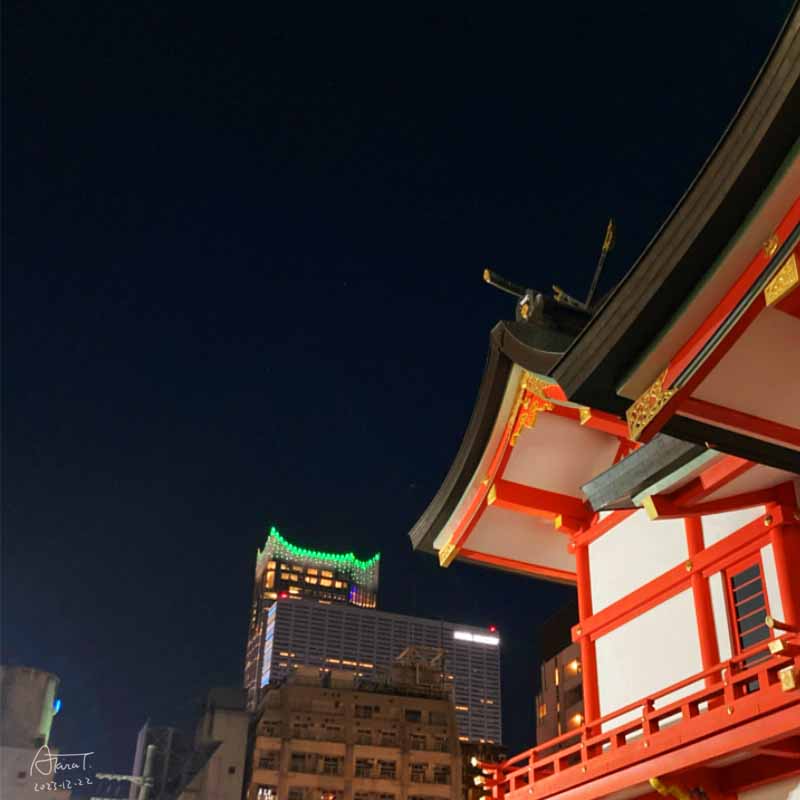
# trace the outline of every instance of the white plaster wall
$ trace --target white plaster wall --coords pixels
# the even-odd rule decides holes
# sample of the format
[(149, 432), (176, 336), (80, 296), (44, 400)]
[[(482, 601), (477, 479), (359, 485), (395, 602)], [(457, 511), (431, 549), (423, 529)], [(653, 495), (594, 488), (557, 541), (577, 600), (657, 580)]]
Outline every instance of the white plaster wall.
[(704, 545), (708, 547), (725, 538), (759, 517), (764, 513), (764, 506), (758, 506), (750, 508), (718, 514), (703, 516)]
[[(763, 567), (763, 573), (767, 599), (767, 603), (771, 616), (779, 620), (784, 619), (780, 590), (774, 556), (772, 544), (768, 544), (761, 549), (761, 555)], [(780, 635), (781, 632), (773, 629), (773, 635)]]
[[(702, 665), (692, 593), (689, 588), (597, 640), (596, 651), (601, 716), (609, 713), (701, 671)], [(701, 680), (680, 691), (672, 693), (655, 704), (657, 708), (702, 688)], [(618, 718), (603, 728), (607, 730), (640, 715), (640, 710)]]
[(464, 547), (484, 553), (564, 570), (575, 573), (575, 557), (568, 549), (569, 537), (556, 531), (551, 520), (541, 519), (525, 514), (495, 506), (488, 506), (471, 532)]
[(739, 793), (739, 800), (800, 800), (800, 778), (794, 777)]
[(590, 570), (593, 610), (596, 613), (685, 560), (688, 554), (683, 520), (670, 520), (650, 521), (644, 510), (639, 510), (589, 545)]
[(720, 660), (724, 661), (732, 657), (731, 639), (724, 585), (721, 571), (709, 576), (709, 586)]

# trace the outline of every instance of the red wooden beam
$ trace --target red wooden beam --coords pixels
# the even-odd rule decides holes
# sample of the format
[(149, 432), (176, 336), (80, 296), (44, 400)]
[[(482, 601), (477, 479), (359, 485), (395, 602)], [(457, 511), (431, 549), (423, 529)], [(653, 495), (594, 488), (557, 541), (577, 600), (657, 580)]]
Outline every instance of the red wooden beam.
[(730, 428), (747, 432), (758, 437), (780, 442), (790, 446), (800, 448), (800, 429), (692, 397), (688, 397), (680, 403), (680, 413), (712, 422)]
[[(744, 296), (772, 258), (772, 254), (762, 247), (758, 251), (748, 266), (722, 299), (695, 332), (680, 349), (670, 362), (664, 384), (665, 388), (669, 388), (675, 379), (693, 360)], [(800, 197), (798, 197), (776, 229), (774, 234), (777, 238), (778, 246), (783, 243), (800, 221)], [(763, 308), (763, 293), (761, 295)]]
[(743, 493), (729, 497), (697, 504), (680, 506), (676, 504), (667, 496), (658, 495), (645, 498), (644, 506), (651, 520), (685, 518), (689, 516), (707, 515), (739, 510), (756, 506), (769, 504), (778, 500), (780, 495), (776, 491), (780, 486)]
[(544, 565), (521, 561), (469, 549), (463, 548), (459, 551), (461, 558), (513, 571), (546, 578), (560, 582), (574, 584), (576, 580), (576, 573)]
[(586, 503), (575, 497), (505, 480), (500, 478), (493, 485), (489, 492), (487, 499), (488, 504), (493, 506), (548, 519), (553, 519), (560, 515), (589, 520), (594, 513)]
[(689, 505), (713, 493), (742, 475), (754, 466), (754, 462), (734, 456), (726, 455), (705, 468), (701, 474), (670, 496), (673, 503), (679, 506)]

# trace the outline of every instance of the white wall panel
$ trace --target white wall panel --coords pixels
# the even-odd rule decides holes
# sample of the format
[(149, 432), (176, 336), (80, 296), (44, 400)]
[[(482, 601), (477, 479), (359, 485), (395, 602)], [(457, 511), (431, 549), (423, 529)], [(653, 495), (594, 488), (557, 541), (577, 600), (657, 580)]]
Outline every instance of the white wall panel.
[(590, 544), (589, 549), (593, 612), (597, 612), (684, 561), (688, 557), (684, 520), (650, 521), (643, 509), (632, 515)]
[[(597, 640), (596, 645), (600, 707), (600, 714), (604, 715), (697, 673), (703, 670), (692, 593), (690, 589), (671, 598)], [(701, 680), (680, 691), (672, 693), (655, 704), (658, 709), (703, 687)], [(610, 723), (603, 729), (609, 729), (638, 716), (641, 712), (637, 710)]]
[(776, 782), (750, 790), (739, 793), (739, 800), (800, 800), (800, 778), (795, 777)]
[(722, 661), (729, 659), (732, 655), (731, 641), (727, 607), (725, 596), (725, 590), (721, 573), (717, 572), (709, 577), (709, 586), (720, 659)]
[(756, 507), (730, 512), (705, 516), (702, 518), (705, 546), (708, 547), (740, 529), (763, 514), (765, 509), (762, 505)]

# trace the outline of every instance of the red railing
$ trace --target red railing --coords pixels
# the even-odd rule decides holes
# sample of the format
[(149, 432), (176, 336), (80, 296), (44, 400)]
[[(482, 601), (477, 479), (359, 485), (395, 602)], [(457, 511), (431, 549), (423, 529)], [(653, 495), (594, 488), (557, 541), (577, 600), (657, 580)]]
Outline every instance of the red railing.
[[(649, 757), (649, 743), (657, 744), (658, 735), (676, 724), (683, 724), (724, 706), (729, 716), (742, 698), (759, 695), (780, 683), (778, 671), (792, 664), (800, 669), (800, 636), (794, 632), (787, 632), (780, 637), (758, 643), (729, 659), (615, 711), (523, 752), (499, 764), (483, 764), (487, 787), (497, 799), (524, 789), (532, 790), (541, 780), (574, 770), (576, 777), (587, 770), (587, 766), (620, 753), (634, 741), (640, 746), (640, 760)], [(657, 708), (658, 700), (703, 680), (709, 684), (702, 689)], [(602, 731), (602, 726), (636, 710), (641, 712), (637, 717), (607, 731)], [(767, 651), (768, 643), (780, 640), (789, 646), (787, 652), (773, 654)], [(763, 653), (765, 657), (749, 667), (745, 662)]]

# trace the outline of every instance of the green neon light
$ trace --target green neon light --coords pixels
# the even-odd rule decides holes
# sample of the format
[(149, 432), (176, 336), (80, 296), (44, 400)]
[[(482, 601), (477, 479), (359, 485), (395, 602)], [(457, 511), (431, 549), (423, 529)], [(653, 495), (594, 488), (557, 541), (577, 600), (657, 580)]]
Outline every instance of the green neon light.
[(363, 560), (356, 558), (352, 552), (344, 554), (330, 553), (302, 548), (292, 544), (286, 540), (273, 525), (269, 532), (269, 538), (274, 539), (291, 553), (296, 556), (320, 560), (331, 561), (344, 564), (348, 564), (358, 569), (366, 570), (372, 568), (380, 559), (380, 552), (376, 553), (373, 557), (367, 560)]

